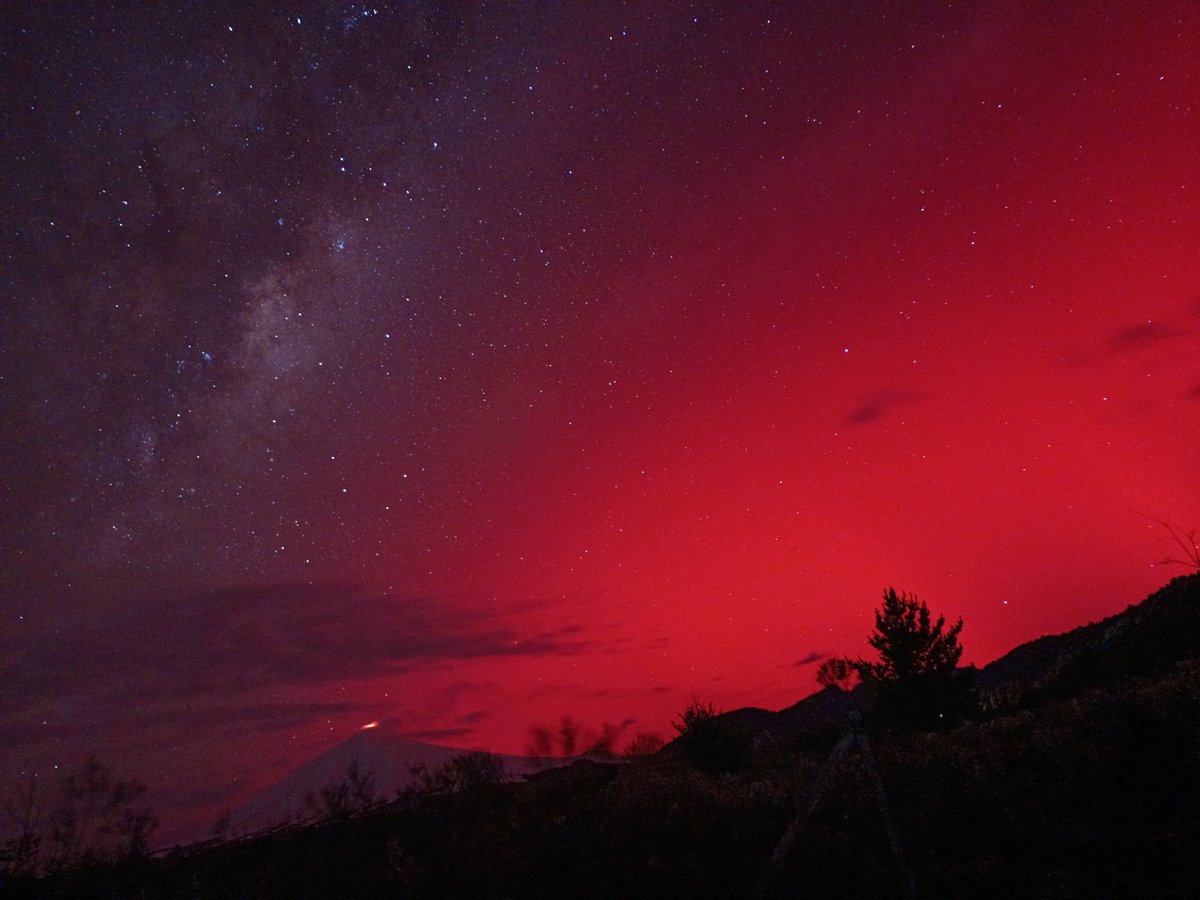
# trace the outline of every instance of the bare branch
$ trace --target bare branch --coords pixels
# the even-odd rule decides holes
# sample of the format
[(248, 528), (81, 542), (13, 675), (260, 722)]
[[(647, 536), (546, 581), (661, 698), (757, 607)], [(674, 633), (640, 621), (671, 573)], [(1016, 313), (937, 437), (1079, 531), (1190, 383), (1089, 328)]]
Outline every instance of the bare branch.
[(1158, 565), (1180, 565), (1200, 571), (1200, 546), (1197, 542), (1198, 531), (1194, 529), (1186, 532), (1180, 527), (1158, 517), (1142, 513), (1143, 517), (1166, 530), (1170, 539), (1179, 547), (1183, 554), (1183, 558), (1177, 558), (1169, 556), (1159, 561)]

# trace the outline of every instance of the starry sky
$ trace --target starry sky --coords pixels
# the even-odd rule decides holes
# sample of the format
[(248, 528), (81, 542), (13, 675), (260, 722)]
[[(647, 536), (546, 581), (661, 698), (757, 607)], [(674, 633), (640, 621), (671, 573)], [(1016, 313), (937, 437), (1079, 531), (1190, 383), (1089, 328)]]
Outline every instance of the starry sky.
[(821, 658), (862, 652), (883, 587), (914, 591), (936, 611), (964, 618), (964, 659), (984, 665), (1020, 642), (1116, 612), (1172, 577), (1161, 518), (1190, 529), (1200, 522), (1195, 462), (1200, 444), (1200, 8), (1193, 3), (659, 2), (629, 4), (163, 4), (147, 15), (104, 4), (9, 6), (0, 43), (0, 158), (4, 159), (0, 300), (0, 774), (67, 766), (89, 751), (147, 783), (171, 833), (237, 802), (373, 719), (424, 741), (523, 753), (531, 726), (561, 718), (661, 733), (690, 698), (779, 709), (813, 690)]

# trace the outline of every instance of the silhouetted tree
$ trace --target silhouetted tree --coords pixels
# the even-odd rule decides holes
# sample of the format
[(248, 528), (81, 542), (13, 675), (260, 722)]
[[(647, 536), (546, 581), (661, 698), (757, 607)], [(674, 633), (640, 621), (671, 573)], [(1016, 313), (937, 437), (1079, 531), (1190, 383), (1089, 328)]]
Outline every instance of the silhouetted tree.
[(146, 786), (135, 779), (118, 779), (112, 770), (90, 756), (78, 771), (69, 774), (63, 781), (63, 803), (52, 819), (52, 835), (57, 850), (63, 854), (66, 862), (93, 860), (112, 860), (145, 854), (148, 850), (149, 837), (157, 827), (158, 819), (149, 808), (136, 808), (135, 803), (146, 790)]
[(526, 746), (526, 755), (533, 757), (550, 757), (555, 755), (555, 733), (551, 728), (544, 725), (531, 725), (529, 731), (530, 736)]
[(899, 593), (890, 587), (884, 592), (883, 603), (875, 612), (875, 630), (867, 641), (878, 653), (878, 661), (859, 659), (827, 660), (821, 672), (830, 678), (856, 672), (864, 685), (876, 697), (878, 718), (886, 725), (908, 727), (935, 728), (949, 725), (974, 708), (973, 671), (956, 668), (963, 652), (958, 639), (963, 626), (962, 618), (947, 628), (945, 617), (940, 615), (934, 620), (927, 606), (914, 595)]
[(712, 774), (721, 774), (740, 770), (746, 765), (750, 750), (749, 736), (742, 729), (723, 719), (712, 702), (702, 702), (694, 697), (673, 724), (680, 737), (681, 746), (687, 759), (697, 768)]
[(604, 723), (598, 731), (589, 727), (585, 727), (570, 715), (562, 717), (556, 729), (542, 724), (531, 726), (529, 730), (530, 738), (526, 745), (526, 754), (535, 757), (572, 757), (578, 754), (595, 753), (612, 753), (625, 729), (633, 720), (629, 720), (619, 725)]
[(933, 622), (928, 607), (914, 595), (898, 594), (890, 586), (884, 593), (883, 605), (875, 613), (875, 631), (867, 641), (879, 654), (879, 662), (857, 661), (855, 667), (865, 682), (884, 685), (909, 682), (921, 676), (943, 674), (955, 670), (962, 653), (958, 638), (963, 626), (962, 617), (946, 631), (943, 615)]
[(215, 841), (222, 842), (229, 838), (232, 821), (232, 810), (227, 806), (215, 820), (208, 830), (208, 834), (211, 839)]
[(563, 756), (568, 757), (574, 756), (577, 751), (580, 726), (571, 716), (564, 716), (560, 722), (559, 737)]
[(31, 773), (26, 777), (15, 781), (5, 789), (0, 806), (7, 821), (6, 831), (16, 829), (0, 846), (0, 871), (14, 877), (36, 874), (45, 827), (45, 801), (39, 780), (35, 774)]
[(835, 686), (842, 690), (848, 690), (857, 678), (858, 674), (854, 662), (844, 657), (832, 657), (825, 660), (818, 669), (816, 677), (819, 684), (823, 687)]
[(413, 784), (400, 792), (403, 794), (423, 794), (427, 795), (456, 794), (477, 791), (501, 784), (504, 780), (503, 760), (488, 753), (473, 752), (455, 757), (431, 772), (425, 763), (410, 767), (409, 771), (414, 780)]
[(310, 793), (306, 799), (308, 807), (320, 818), (326, 819), (342, 818), (370, 810), (382, 802), (376, 790), (376, 776), (372, 770), (363, 771), (358, 760), (352, 760), (348, 766), (346, 776), (342, 781), (325, 786), (316, 794)]
[(671, 723), (680, 736), (685, 736), (701, 728), (719, 714), (714, 705), (711, 701), (701, 701), (694, 697), (685, 708), (678, 719)]
[(1200, 572), (1200, 544), (1197, 530), (1193, 529), (1186, 532), (1181, 528), (1168, 521), (1152, 516), (1145, 517), (1168, 531), (1169, 540), (1179, 547), (1183, 557), (1169, 556), (1159, 561), (1158, 565), (1181, 565)]
[(55, 784), (45, 785), (35, 774), (9, 787), (4, 794), (2, 807), (8, 820), (17, 827), (18, 833), (0, 847), (0, 864), (11, 874), (30, 874), (75, 866), (82, 863), (109, 862), (143, 855), (147, 852), (149, 839), (157, 825), (157, 819), (149, 808), (137, 806), (137, 801), (147, 788), (135, 779), (116, 779), (113, 771), (90, 756), (78, 769), (68, 773)]
[(639, 731), (626, 745), (622, 753), (627, 757), (639, 757), (652, 755), (662, 748), (664, 744), (663, 738), (658, 733)]

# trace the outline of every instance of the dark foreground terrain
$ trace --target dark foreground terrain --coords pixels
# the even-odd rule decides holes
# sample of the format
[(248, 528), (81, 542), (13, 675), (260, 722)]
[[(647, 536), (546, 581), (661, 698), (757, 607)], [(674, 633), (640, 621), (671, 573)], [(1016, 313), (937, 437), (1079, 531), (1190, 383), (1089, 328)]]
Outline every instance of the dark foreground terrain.
[[(500, 783), (488, 767), (466, 767), (388, 804), (310, 825), (32, 878), (10, 878), (3, 894), (13, 897), (232, 898), (425, 897), (741, 897), (759, 894), (831, 898), (902, 897), (905, 870), (920, 897), (1196, 897), (1200, 886), (1200, 574), (1181, 577), (1116, 617), (1022, 646), (977, 674), (979, 706), (971, 717), (934, 734), (879, 729), (869, 711), (864, 719), (887, 802), (884, 813), (868, 759), (854, 748), (827, 775), (826, 789), (817, 796), (814, 782), (845, 729), (845, 712), (870, 703), (833, 687), (780, 713), (744, 709), (717, 717), (703, 733), (671, 744), (652, 757), (612, 763), (583, 762), (519, 783)], [(769, 865), (778, 842), (798, 812), (816, 803), (787, 854)], [(886, 809), (890, 809), (899, 855), (888, 840)]]

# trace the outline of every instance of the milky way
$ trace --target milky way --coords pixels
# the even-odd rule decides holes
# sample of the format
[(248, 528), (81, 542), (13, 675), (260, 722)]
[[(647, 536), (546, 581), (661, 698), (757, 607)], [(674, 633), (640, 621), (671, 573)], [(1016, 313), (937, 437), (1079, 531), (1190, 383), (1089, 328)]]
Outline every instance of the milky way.
[(462, 746), (521, 752), (530, 725), (566, 714), (660, 731), (691, 696), (778, 708), (813, 689), (814, 664), (829, 653), (861, 652), (879, 592), (891, 583), (964, 620), (967, 656), (983, 664), (1021, 641), (1114, 612), (1170, 578), (1156, 517), (1194, 527), (1200, 423), (1200, 79), (1194, 61), (1200, 16), (1191, 2), (1098, 7), (667, 2), (568, 9), (302, 4), (279, 13), (186, 4), (145, 17), (101, 8), (71, 16), (35, 5), (9, 15), (3, 42), (4, 273), (0, 331), (4, 699), (0, 773), (63, 764), (92, 749), (150, 783), (163, 807), (206, 816), (372, 719)]

